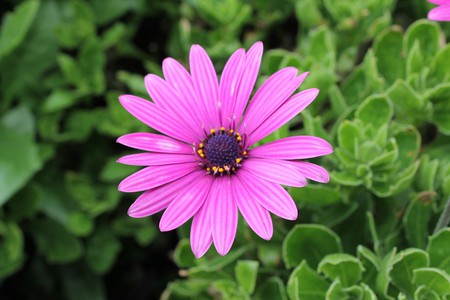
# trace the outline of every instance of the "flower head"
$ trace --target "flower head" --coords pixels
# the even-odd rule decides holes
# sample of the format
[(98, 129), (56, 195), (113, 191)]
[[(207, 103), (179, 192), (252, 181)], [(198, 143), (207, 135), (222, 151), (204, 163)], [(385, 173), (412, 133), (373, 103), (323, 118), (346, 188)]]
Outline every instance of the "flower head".
[(437, 5), (439, 5), (428, 12), (428, 19), (435, 21), (450, 21), (450, 0), (430, 0), (428, 1)]
[(117, 141), (121, 144), (147, 152), (124, 156), (117, 162), (146, 167), (126, 178), (119, 185), (119, 190), (125, 192), (143, 192), (131, 206), (128, 212), (130, 216), (140, 218), (165, 210), (159, 224), (161, 231), (173, 230), (193, 218), (190, 237), (192, 250), (196, 257), (201, 257), (213, 243), (219, 254), (225, 255), (230, 249), (235, 237), (239, 211), (253, 231), (268, 241), (274, 232), (269, 212), (287, 220), (296, 220), (298, 212), (297, 207), (289, 194), (281, 185), (304, 187), (307, 183), (307, 178), (320, 182), (328, 182), (329, 176), (326, 170), (317, 165), (299, 160), (325, 155), (333, 152), (331, 145), (323, 139), (311, 136), (299, 136), (289, 137), (255, 147), (256, 143), (279, 128), (299, 113), (315, 99), (320, 90), (314, 88), (305, 90), (292, 96), (309, 73), (297, 74), (298, 70), (290, 66), (271, 75), (248, 102), (258, 74), (263, 48), (262, 42), (257, 42), (246, 53), (244, 49), (237, 50), (226, 63), (219, 82), (210, 58), (201, 46), (193, 45), (190, 51), (190, 73), (174, 59), (168, 58), (163, 61), (164, 79), (152, 74), (145, 76), (145, 85), (153, 102), (130, 95), (119, 96), (120, 103), (135, 117), (160, 133), (133, 133), (122, 136)]

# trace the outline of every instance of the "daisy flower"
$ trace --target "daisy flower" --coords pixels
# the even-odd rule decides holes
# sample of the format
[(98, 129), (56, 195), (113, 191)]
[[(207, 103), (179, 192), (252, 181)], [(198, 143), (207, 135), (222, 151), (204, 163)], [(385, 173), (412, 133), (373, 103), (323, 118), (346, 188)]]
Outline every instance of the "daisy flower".
[(126, 178), (118, 185), (121, 192), (143, 192), (131, 206), (128, 213), (131, 217), (142, 218), (164, 210), (159, 226), (161, 231), (169, 231), (177, 228), (192, 218), (190, 237), (191, 248), (197, 258), (203, 256), (213, 243), (218, 253), (223, 256), (230, 250), (236, 234), (239, 211), (253, 231), (264, 239), (269, 240), (274, 232), (270, 212), (286, 220), (296, 220), (299, 211), (290, 195), (281, 185), (300, 187), (307, 185), (307, 178), (320, 182), (329, 182), (329, 175), (325, 169), (313, 163), (298, 161), (333, 153), (331, 145), (323, 139), (312, 136), (296, 136), (284, 138), (256, 147), (256, 143), (276, 130), (298, 114), (315, 99), (319, 92), (317, 88), (307, 89), (292, 96), (309, 73), (299, 74), (294, 67), (284, 68), (269, 77), (249, 101), (259, 70), (263, 49), (262, 42), (257, 42), (249, 50), (239, 49), (227, 61), (219, 81), (211, 60), (203, 48), (197, 44), (191, 47), (189, 59), (190, 73), (174, 59), (168, 58), (163, 61), (164, 79), (152, 74), (145, 76), (145, 85), (153, 102), (131, 95), (123, 95), (118, 98), (126, 111), (161, 134), (143, 132), (124, 135), (116, 142), (147, 152), (120, 157), (119, 163), (146, 167)]
[(428, 15), (428, 19), (435, 21), (450, 21), (450, 0), (430, 0), (428, 1), (439, 6), (437, 6), (430, 11), (429, 11)]

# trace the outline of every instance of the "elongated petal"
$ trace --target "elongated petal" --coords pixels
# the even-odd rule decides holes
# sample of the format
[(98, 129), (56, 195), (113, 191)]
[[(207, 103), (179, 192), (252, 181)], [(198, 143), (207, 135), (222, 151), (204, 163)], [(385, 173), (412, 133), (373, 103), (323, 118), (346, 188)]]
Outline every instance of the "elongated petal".
[(245, 108), (247, 104), (254, 87), (258, 74), (261, 62), (262, 55), (263, 51), (263, 44), (260, 42), (256, 42), (249, 50), (246, 55), (245, 61), (244, 72), (242, 76), (238, 91), (234, 108), (234, 123), (237, 125), (240, 121)]
[(250, 146), (267, 136), (285, 124), (302, 111), (318, 96), (319, 90), (315, 88), (312, 88), (298, 93), (290, 98), (258, 127), (252, 133), (248, 133), (249, 136), (247, 142), (248, 146)]
[(306, 186), (307, 182), (306, 178), (299, 170), (288, 164), (283, 163), (283, 161), (267, 159), (255, 158), (248, 157), (250, 158), (245, 161), (243, 168), (254, 175), (262, 179), (272, 182), (289, 186), (298, 187), (302, 187)]
[(293, 200), (287, 191), (278, 184), (272, 183), (259, 178), (242, 168), (237, 174), (242, 183), (250, 194), (266, 209), (279, 217), (289, 220), (295, 220), (298, 215), (298, 210)]
[(203, 129), (210, 126), (209, 123), (209, 118), (206, 109), (203, 104), (201, 99), (197, 95), (193, 84), (192, 79), (188, 71), (177, 61), (172, 58), (166, 58), (163, 62), (163, 70), (164, 76), (167, 82), (179, 93), (180, 97), (184, 98), (185, 102), (192, 107), (192, 111), (197, 112), (196, 116), (199, 122), (199, 128)]
[(283, 161), (283, 163), (285, 163), (289, 164), (303, 174), (306, 178), (319, 182), (324, 183), (328, 183), (330, 179), (329, 173), (322, 167), (318, 165), (309, 162), (293, 161)]
[(220, 83), (219, 92), (219, 96), (221, 103), (221, 111), (222, 125), (228, 128), (230, 124), (233, 119), (233, 112), (236, 102), (236, 97), (238, 92), (241, 79), (244, 72), (245, 57), (245, 53), (244, 49), (239, 49), (233, 54), (227, 62), (222, 73)]
[(142, 191), (154, 188), (175, 180), (188, 174), (198, 169), (198, 162), (188, 163), (173, 165), (169, 165), (155, 166), (147, 167), (129, 176), (122, 181), (119, 185), (119, 191), (126, 192), (135, 192)]
[(268, 211), (260, 205), (256, 199), (250, 194), (241, 182), (240, 179), (235, 176), (236, 178), (232, 183), (233, 196), (236, 200), (239, 210), (246, 221), (252, 230), (258, 235), (262, 238), (266, 240), (270, 240), (273, 234), (273, 225), (272, 220)]
[(255, 148), (249, 151), (250, 155), (253, 157), (280, 159), (303, 159), (321, 156), (329, 154), (333, 152), (332, 146), (327, 142), (321, 138), (310, 136), (296, 136), (292, 137), (289, 137), (274, 141)]
[(238, 219), (238, 212), (236, 203), (231, 191), (231, 177), (226, 176), (215, 179), (214, 182), (215, 188), (212, 196), (210, 200), (211, 210), (211, 217), (212, 235), (215, 247), (218, 253), (223, 256), (228, 253), (233, 243), (236, 234)]
[(251, 133), (255, 129), (289, 97), (298, 87), (301, 82), (301, 78), (296, 77), (297, 73), (297, 69), (290, 67), (282, 69), (269, 77), (257, 91), (251, 101), (246, 111), (240, 127), (240, 132)]
[(436, 21), (450, 21), (450, 4), (445, 4), (447, 5), (443, 5), (436, 7), (429, 11), (428, 15), (428, 19)]
[(428, 0), (428, 2), (439, 5), (444, 4), (450, 4), (450, 0)]
[(216, 128), (220, 127), (219, 105), (218, 82), (217, 75), (211, 60), (204, 49), (199, 45), (192, 45), (190, 53), (190, 67), (193, 83), (197, 96), (200, 98), (208, 113), (211, 127)]
[(177, 154), (155, 153), (137, 153), (139, 154), (134, 154), (123, 156), (116, 161), (123, 164), (139, 166), (147, 166), (164, 165), (184, 163), (191, 162), (196, 162), (196, 159), (194, 155)]
[(142, 122), (154, 129), (172, 137), (189, 143), (196, 141), (196, 135), (191, 131), (186, 129), (183, 123), (172, 117), (165, 111), (160, 108), (153, 103), (144, 99), (130, 95), (121, 95), (119, 100), (125, 109)]
[(128, 211), (129, 216), (136, 218), (140, 218), (149, 216), (159, 212), (167, 207), (174, 198), (188, 185), (200, 175), (199, 173), (204, 173), (201, 171), (196, 171), (174, 181), (169, 183), (147, 191), (140, 195), (130, 207)]
[(213, 178), (209, 175), (203, 174), (203, 176), (199, 176), (197, 180), (188, 186), (185, 187), (169, 205), (161, 218), (159, 226), (161, 231), (170, 231), (182, 225), (192, 217), (201, 207), (206, 199), (210, 189)]
[(157, 134), (149, 133), (134, 133), (128, 134), (122, 136), (117, 139), (117, 142), (126, 146), (142, 150), (164, 153), (191, 154), (193, 153), (193, 147), (184, 143), (178, 141), (169, 137)]
[(193, 253), (196, 258), (200, 258), (207, 252), (211, 245), (213, 240), (212, 238), (211, 225), (211, 212), (209, 203), (211, 202), (211, 192), (210, 192), (202, 206), (194, 216), (191, 226), (190, 239), (191, 248)]
[(148, 74), (145, 78), (145, 85), (150, 96), (154, 101), (158, 105), (168, 112), (173, 116), (182, 121), (189, 130), (195, 132), (197, 138), (201, 139), (203, 132), (195, 113), (192, 109), (196, 109), (180, 96), (178, 92), (172, 88), (172, 86), (159, 77), (153, 74)]

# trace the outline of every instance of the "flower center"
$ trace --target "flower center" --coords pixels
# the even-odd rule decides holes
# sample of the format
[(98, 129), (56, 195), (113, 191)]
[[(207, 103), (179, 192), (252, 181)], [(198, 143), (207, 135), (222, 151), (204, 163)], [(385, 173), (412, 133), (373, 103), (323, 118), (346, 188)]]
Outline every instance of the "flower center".
[(207, 138), (202, 141), (197, 148), (197, 152), (202, 160), (201, 166), (205, 168), (208, 173), (215, 175), (221, 175), (225, 173), (229, 174), (235, 172), (237, 168), (241, 166), (241, 161), (245, 158), (247, 153), (243, 149), (242, 140), (242, 136), (233, 130), (226, 130), (223, 126), (219, 130), (211, 129), (210, 134), (208, 134)]

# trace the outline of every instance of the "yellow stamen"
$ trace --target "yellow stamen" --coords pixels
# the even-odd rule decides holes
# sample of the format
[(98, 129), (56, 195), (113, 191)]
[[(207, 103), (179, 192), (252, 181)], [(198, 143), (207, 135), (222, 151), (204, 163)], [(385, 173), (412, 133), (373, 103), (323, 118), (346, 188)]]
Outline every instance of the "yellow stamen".
[(235, 131), (232, 129), (228, 132), (233, 133)]
[(243, 155), (247, 155), (247, 152), (245, 151), (244, 150)]
[(213, 166), (212, 169), (214, 172), (218, 169), (217, 168), (216, 166)]
[(209, 173), (211, 170), (211, 168), (208, 167), (207, 170)]
[(210, 129), (211, 134), (215, 133), (215, 129), (213, 128), (214, 129)]
[(199, 145), (199, 148), (203, 148), (204, 146), (203, 142), (202, 144), (201, 142)]
[(201, 149), (199, 149), (197, 150), (198, 154), (202, 154), (203, 152), (203, 150)]
[(232, 167), (232, 171), (235, 171), (237, 169), (234, 167)]
[(200, 155), (203, 159), (205, 156), (202, 152)]
[(224, 170), (223, 168), (219, 168), (219, 172), (221, 173), (225, 171)]
[(240, 163), (241, 162), (241, 158), (236, 158), (236, 163)]
[(221, 131), (225, 131), (225, 127), (221, 127), (220, 129)]
[(242, 137), (241, 136), (237, 136), (236, 140), (237, 138), (237, 141), (241, 141), (242, 139)]

